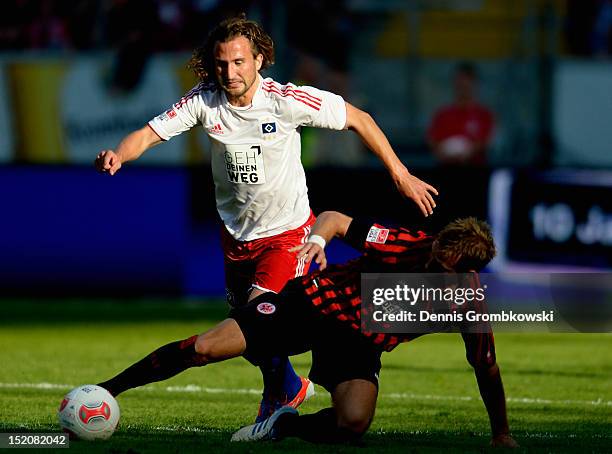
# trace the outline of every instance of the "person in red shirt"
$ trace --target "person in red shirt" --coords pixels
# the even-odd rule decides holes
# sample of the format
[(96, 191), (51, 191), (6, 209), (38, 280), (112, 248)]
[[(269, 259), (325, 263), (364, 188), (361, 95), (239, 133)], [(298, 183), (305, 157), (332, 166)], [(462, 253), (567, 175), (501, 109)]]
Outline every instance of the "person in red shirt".
[(478, 74), (476, 68), (470, 63), (465, 62), (458, 65), (454, 74), (454, 83), (455, 99), (453, 103), (438, 110), (435, 114), (428, 130), (428, 141), (435, 155), (441, 163), (452, 165), (486, 165), (486, 152), (491, 140), (495, 122), (493, 113), (478, 101)]

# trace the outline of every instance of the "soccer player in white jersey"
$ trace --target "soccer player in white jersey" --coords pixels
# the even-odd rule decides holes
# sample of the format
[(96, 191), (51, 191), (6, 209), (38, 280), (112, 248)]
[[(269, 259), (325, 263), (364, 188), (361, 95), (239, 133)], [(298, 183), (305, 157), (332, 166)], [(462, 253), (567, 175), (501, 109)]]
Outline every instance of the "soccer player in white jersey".
[[(301, 164), (300, 127), (305, 126), (355, 131), (370, 150), (382, 161), (401, 194), (415, 202), (426, 217), (434, 211), (436, 189), (412, 175), (397, 157), (384, 134), (369, 115), (344, 101), (340, 96), (311, 87), (282, 84), (259, 74), (274, 63), (273, 41), (259, 25), (242, 16), (223, 21), (210, 33), (204, 45), (194, 52), (190, 65), (201, 82), (167, 110), (153, 119), (144, 127), (126, 136), (115, 150), (102, 150), (94, 162), (99, 171), (113, 175), (120, 169), (123, 163), (137, 159), (144, 151), (198, 125), (206, 130), (211, 140), (211, 159), (218, 211), (225, 227), (222, 235), (228, 302), (233, 305), (241, 305), (266, 292), (280, 292), (288, 280), (306, 273), (310, 264), (306, 256), (299, 259), (289, 249), (306, 241), (315, 219), (309, 205), (304, 169)], [(296, 407), (312, 394), (313, 387), (309, 380), (296, 375), (287, 358), (275, 358), (262, 367), (265, 390), (257, 419), (265, 419), (279, 406), (287, 404)]]

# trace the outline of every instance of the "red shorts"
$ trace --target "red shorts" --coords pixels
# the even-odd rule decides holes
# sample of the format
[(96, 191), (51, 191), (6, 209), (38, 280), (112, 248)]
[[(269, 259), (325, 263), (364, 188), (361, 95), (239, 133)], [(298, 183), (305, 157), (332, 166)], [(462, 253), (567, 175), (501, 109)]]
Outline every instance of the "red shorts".
[(279, 293), (289, 280), (307, 274), (310, 263), (306, 263), (304, 258), (297, 260), (295, 252), (289, 252), (288, 249), (306, 242), (316, 218), (311, 211), (310, 217), (303, 225), (297, 228), (274, 236), (248, 241), (236, 241), (224, 227), (221, 236), (224, 259), (226, 283), (226, 296), (229, 304), (233, 306), (240, 306), (247, 302), (250, 290), (254, 288), (275, 293)]

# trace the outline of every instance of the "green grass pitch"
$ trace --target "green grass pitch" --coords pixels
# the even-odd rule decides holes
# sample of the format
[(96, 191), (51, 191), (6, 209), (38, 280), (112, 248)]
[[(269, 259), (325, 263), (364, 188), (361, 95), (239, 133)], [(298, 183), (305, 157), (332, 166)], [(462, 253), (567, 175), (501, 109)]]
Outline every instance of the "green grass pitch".
[[(258, 403), (261, 381), (258, 370), (241, 358), (190, 370), (170, 380), (123, 393), (118, 399), (122, 412), (119, 428), (110, 440), (101, 442), (71, 442), (70, 452), (146, 453), (151, 452), (320, 452), (480, 452), (488, 446), (489, 428), (484, 407), (479, 397), (473, 373), (466, 362), (461, 337), (455, 334), (429, 335), (384, 355), (379, 402), (375, 419), (362, 447), (317, 446), (296, 440), (250, 445), (230, 445), (230, 433), (254, 419)], [(73, 301), (0, 301), (0, 432), (58, 432), (56, 411), (64, 393), (72, 386), (105, 380), (163, 344), (190, 336), (209, 327), (225, 315), (224, 305), (152, 300), (139, 302)], [(506, 389), (510, 426), (523, 451), (554, 452), (612, 452), (612, 335), (600, 334), (499, 334), (496, 338), (497, 353)], [(302, 406), (301, 412), (313, 412), (329, 405), (329, 395), (319, 387), (317, 396)], [(307, 374), (310, 358), (308, 354), (293, 358), (297, 371)]]

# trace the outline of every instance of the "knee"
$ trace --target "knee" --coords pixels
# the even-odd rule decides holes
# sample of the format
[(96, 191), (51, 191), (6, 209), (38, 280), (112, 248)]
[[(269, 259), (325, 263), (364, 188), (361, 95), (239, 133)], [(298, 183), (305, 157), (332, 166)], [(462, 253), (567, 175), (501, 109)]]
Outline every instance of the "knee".
[(346, 432), (351, 438), (359, 438), (367, 431), (371, 423), (372, 419), (371, 415), (366, 412), (355, 412), (349, 415), (338, 415), (338, 418), (337, 422), (338, 428)]
[(200, 334), (197, 338), (194, 345), (196, 353), (199, 355), (202, 362), (205, 363), (211, 362), (213, 355), (213, 348), (212, 343), (210, 339), (206, 339), (204, 334)]

